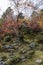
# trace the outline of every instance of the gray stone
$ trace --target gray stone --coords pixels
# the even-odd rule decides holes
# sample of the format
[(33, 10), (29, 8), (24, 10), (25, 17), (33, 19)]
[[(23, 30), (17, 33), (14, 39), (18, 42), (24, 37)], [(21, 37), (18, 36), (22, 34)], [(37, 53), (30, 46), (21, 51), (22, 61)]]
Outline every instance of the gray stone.
[(19, 53), (24, 54), (26, 53), (26, 50), (24, 50)]
[(9, 44), (9, 49), (13, 49), (14, 46), (10, 45)]
[(25, 56), (21, 56), (20, 58), (22, 62), (23, 60), (23, 62), (27, 60), (26, 59)]
[(7, 46), (3, 46), (3, 49), (8, 49), (9, 47), (9, 45), (5, 45)]
[(34, 42), (33, 41), (30, 45), (30, 49), (31, 47), (32, 49), (36, 47), (36, 43)]
[(6, 64), (2, 61), (0, 61), (0, 65), (4, 65)]
[(11, 51), (9, 55), (10, 56), (14, 56), (15, 54), (15, 53)]
[(42, 63), (42, 59), (38, 59), (35, 61), (37, 64), (41, 64)]
[(6, 51), (11, 52), (11, 51), (14, 52), (14, 49), (9, 49)]
[(26, 59), (22, 59), (23, 62), (27, 60)]
[(12, 46), (17, 46), (17, 43), (13, 43), (15, 44), (12, 44)]
[(25, 56), (21, 56), (20, 59), (25, 59)]

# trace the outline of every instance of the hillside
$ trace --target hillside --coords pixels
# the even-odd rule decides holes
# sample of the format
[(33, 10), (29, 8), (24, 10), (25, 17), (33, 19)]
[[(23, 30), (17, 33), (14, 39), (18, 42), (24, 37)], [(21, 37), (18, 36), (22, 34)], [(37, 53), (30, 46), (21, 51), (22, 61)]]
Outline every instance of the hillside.
[(16, 17), (18, 18), (14, 18), (14, 16), (13, 17), (12, 14), (12, 10), (8, 8), (6, 11), (7, 12), (3, 12), (5, 13), (3, 14), (1, 19), (0, 20), (1, 21), (0, 26), (0, 65), (43, 65), (43, 11), (40, 11), (39, 15), (38, 13), (37, 16), (33, 14), (31, 16), (31, 20), (29, 17), (29, 19), (24, 16), (22, 16), (22, 12), (21, 14), (20, 12), (18, 16), (15, 16)]

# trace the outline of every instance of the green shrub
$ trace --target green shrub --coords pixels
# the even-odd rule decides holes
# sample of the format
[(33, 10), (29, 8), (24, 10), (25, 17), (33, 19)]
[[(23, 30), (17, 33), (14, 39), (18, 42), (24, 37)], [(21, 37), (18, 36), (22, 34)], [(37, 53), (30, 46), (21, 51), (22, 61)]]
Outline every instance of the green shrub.
[(4, 39), (5, 42), (9, 42), (11, 40), (11, 36), (6, 36)]
[(20, 61), (19, 57), (14, 56), (12, 59), (13, 60), (11, 61), (16, 63)]
[(39, 43), (43, 43), (43, 35), (40, 34), (36, 36), (37, 42)]
[(5, 61), (7, 60), (7, 57), (6, 56), (2, 56), (2, 60)]
[(13, 65), (19, 62), (20, 60), (20, 58), (15, 56), (9, 61), (8, 65)]

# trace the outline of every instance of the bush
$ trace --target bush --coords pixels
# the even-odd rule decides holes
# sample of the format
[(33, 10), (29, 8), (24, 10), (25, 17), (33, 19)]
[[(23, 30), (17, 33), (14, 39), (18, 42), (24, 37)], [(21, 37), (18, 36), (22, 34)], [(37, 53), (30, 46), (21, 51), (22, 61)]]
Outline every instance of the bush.
[(6, 61), (7, 59), (6, 55), (5, 57), (4, 55), (2, 58), (3, 61)]
[(38, 43), (42, 43), (43, 45), (43, 35), (40, 34), (36, 36), (37, 41)]
[(9, 42), (11, 40), (11, 36), (6, 36), (4, 39), (5, 42)]
[(19, 57), (16, 57), (16, 56), (12, 58), (12, 62), (16, 63), (20, 61)]
[(20, 60), (20, 58), (15, 56), (9, 61), (8, 65), (13, 65), (19, 62)]

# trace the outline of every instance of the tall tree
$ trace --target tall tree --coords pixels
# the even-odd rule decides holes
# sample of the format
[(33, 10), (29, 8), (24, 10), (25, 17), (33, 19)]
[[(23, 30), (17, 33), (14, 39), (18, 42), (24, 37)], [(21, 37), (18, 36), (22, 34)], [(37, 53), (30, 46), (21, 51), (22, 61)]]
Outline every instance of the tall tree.
[[(37, 2), (34, 6), (34, 2), (31, 1), (33, 0), (9, 0), (11, 1), (11, 5), (12, 3), (11, 8), (13, 4), (15, 13), (17, 14), (17, 29), (20, 29), (18, 28), (19, 26), (18, 25), (18, 21), (20, 14), (20, 12), (26, 11), (26, 16), (28, 11), (29, 13), (29, 7), (34, 11), (35, 11), (39, 10), (39, 6), (40, 6), (42, 2), (41, 1), (43, 0), (38, 0), (38, 3)], [(19, 34), (19, 30), (17, 31)], [(28, 15), (29, 15), (29, 14), (28, 13)], [(37, 0), (36, 0), (36, 1), (37, 1)]]
[(12, 19), (13, 12), (11, 8), (12, 7), (8, 7), (6, 11), (3, 13), (2, 17), (3, 21), (6, 21), (8, 19)]

